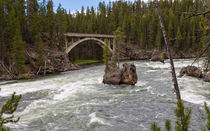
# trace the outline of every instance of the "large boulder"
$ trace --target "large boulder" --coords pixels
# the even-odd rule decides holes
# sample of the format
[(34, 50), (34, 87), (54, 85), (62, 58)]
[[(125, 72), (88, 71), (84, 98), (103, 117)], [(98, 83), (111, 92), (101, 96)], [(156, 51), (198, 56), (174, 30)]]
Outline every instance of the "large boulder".
[(103, 77), (103, 82), (104, 84), (108, 84), (119, 85), (121, 81), (121, 72), (120, 70), (115, 63), (111, 61), (110, 63), (109, 61), (107, 68), (105, 70), (105, 75)]
[(103, 77), (103, 83), (105, 84), (109, 84), (118, 85), (122, 84), (135, 85), (137, 82), (137, 77), (136, 68), (134, 64), (127, 63), (123, 64), (123, 68), (121, 69), (117, 66), (115, 62), (109, 62), (107, 68), (105, 69), (105, 73)]
[(164, 54), (166, 53), (162, 52), (158, 51), (159, 50), (154, 50), (152, 54), (151, 61), (159, 61), (163, 63), (164, 63)]
[(135, 85), (137, 82), (137, 77), (136, 68), (134, 64), (129, 63), (125, 63), (124, 62), (123, 67), (121, 70), (122, 75), (121, 79), (121, 83), (131, 85)]
[(188, 67), (183, 67), (180, 72), (179, 75), (179, 77), (181, 77), (185, 74), (189, 76), (197, 77), (198, 78), (202, 78), (202, 71), (196, 67), (194, 66), (186, 66)]
[(206, 82), (210, 82), (210, 71), (209, 73), (205, 73), (203, 76), (203, 80)]

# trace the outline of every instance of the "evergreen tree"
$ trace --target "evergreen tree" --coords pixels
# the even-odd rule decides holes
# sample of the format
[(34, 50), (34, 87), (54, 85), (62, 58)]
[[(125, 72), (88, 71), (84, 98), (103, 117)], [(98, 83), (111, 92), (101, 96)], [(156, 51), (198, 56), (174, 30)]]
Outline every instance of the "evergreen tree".
[(210, 131), (210, 111), (205, 101), (204, 105), (206, 112), (207, 116), (207, 120), (206, 129), (205, 127), (204, 131)]
[(24, 42), (22, 40), (22, 36), (20, 26), (19, 19), (17, 19), (16, 26), (16, 31), (15, 35), (13, 39), (13, 44), (14, 58), (15, 66), (17, 70), (16, 69), (16, 73), (23, 73), (24, 71), (24, 64), (25, 60), (24, 51), (25, 53), (24, 48)]
[(182, 39), (182, 37), (179, 26), (178, 29), (176, 36), (175, 49), (176, 53), (177, 52), (182, 49), (182, 41), (181, 43)]
[(8, 8), (7, 7), (8, 11), (8, 16), (6, 21), (5, 36), (5, 43), (7, 43), (7, 47), (9, 52), (12, 51), (12, 44), (13, 40), (16, 30), (16, 22), (15, 11), (13, 6), (11, 2), (9, 0), (7, 4)]
[(27, 3), (27, 11), (28, 27), (28, 35), (27, 33), (28, 39), (27, 38), (28, 42), (28, 43), (35, 44), (37, 40), (36, 38), (40, 31), (39, 30), (40, 27), (39, 22), (40, 24), (39, 15), (39, 11), (38, 13), (39, 6), (37, 0), (28, 0)]
[(1, 17), (0, 22), (0, 60), (4, 61), (4, 59), (6, 51), (6, 47), (4, 41), (4, 28), (5, 18), (4, 5), (2, 0), (0, 0), (0, 19)]
[(44, 49), (42, 40), (40, 36), (41, 35), (36, 36), (38, 37), (37, 40), (38, 40), (37, 43), (37, 53), (39, 56), (38, 60), (38, 64), (39, 66), (43, 66), (44, 64)]
[(65, 38), (64, 34), (66, 31), (67, 26), (66, 25), (65, 12), (63, 8), (62, 8), (60, 3), (57, 10), (56, 21), (56, 31), (58, 39), (58, 47), (60, 50), (64, 50), (65, 44)]
[[(6, 127), (5, 124), (10, 123), (14, 123), (18, 122), (20, 118), (19, 117), (16, 119), (14, 119), (14, 115), (13, 114), (16, 110), (18, 106), (18, 104), (22, 96), (20, 94), (19, 96), (15, 95), (17, 93), (13, 93), (13, 94), (9, 100), (7, 100), (7, 101), (2, 107), (0, 113), (0, 131), (10, 131), (10, 128)], [(10, 115), (6, 117), (5, 117), (4, 114)]]
[(54, 41), (55, 29), (54, 28), (55, 24), (54, 21), (55, 21), (53, 9), (53, 1), (51, 0), (49, 0), (47, 4), (47, 26), (48, 24), (47, 32), (49, 36), (50, 42), (49, 40), (50, 46), (51, 47), (55, 48), (56, 46), (55, 42)]

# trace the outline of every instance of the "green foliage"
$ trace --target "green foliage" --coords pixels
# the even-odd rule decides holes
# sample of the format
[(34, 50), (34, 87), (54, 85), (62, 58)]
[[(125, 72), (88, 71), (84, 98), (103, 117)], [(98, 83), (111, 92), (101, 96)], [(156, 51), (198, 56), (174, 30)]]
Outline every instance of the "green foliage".
[(37, 42), (37, 54), (39, 54), (38, 63), (39, 66), (43, 66), (44, 64), (44, 59), (43, 54), (44, 56), (43, 52), (44, 54), (44, 49), (42, 40), (40, 36), (41, 35), (38, 35)]
[(24, 42), (22, 40), (22, 34), (21, 34), (19, 21), (17, 18), (16, 29), (16, 33), (14, 37), (13, 46), (15, 66), (17, 70), (17, 73), (21, 73), (24, 72), (24, 64), (25, 60), (24, 51)]
[(108, 49), (109, 44), (107, 39), (106, 38), (105, 43), (103, 50), (103, 61), (107, 69), (108, 66), (109, 54), (109, 47)]
[(119, 27), (114, 31), (114, 41), (120, 42), (124, 42), (126, 38), (125, 34), (124, 33), (123, 31), (122, 33), (122, 29), (123, 28)]
[(56, 19), (56, 34), (58, 34), (58, 47), (62, 52), (64, 49), (65, 43), (65, 39), (66, 39), (64, 35), (64, 34), (66, 31), (67, 26), (66, 28), (65, 14), (65, 10), (61, 7), (61, 4), (59, 4), (59, 6), (57, 10)]
[[(16, 110), (18, 106), (18, 104), (22, 96), (20, 94), (19, 96), (15, 95), (17, 93), (13, 93), (13, 94), (9, 100), (2, 106), (0, 113), (0, 131), (7, 131), (11, 130), (9, 128), (4, 126), (5, 124), (10, 123), (14, 123), (18, 122), (20, 118), (19, 117), (16, 119), (14, 119), (14, 115), (13, 114)], [(5, 117), (2, 115), (5, 114), (10, 115), (6, 117)]]
[(205, 101), (204, 105), (206, 112), (207, 116), (207, 120), (206, 129), (203, 130), (205, 131), (210, 131), (210, 110), (207, 105)]
[(188, 129), (190, 122), (191, 113), (191, 109), (189, 109), (185, 108), (182, 101), (178, 101), (177, 103), (177, 107), (174, 112), (175, 112), (177, 118), (175, 127), (176, 131), (188, 131)]
[(171, 131), (171, 121), (170, 120), (166, 120), (165, 123), (165, 131)]
[(47, 20), (47, 33), (49, 34), (49, 38), (50, 46), (54, 48), (56, 47), (56, 45), (54, 41), (55, 29), (55, 22), (54, 24), (55, 18), (53, 10), (53, 1), (51, 0), (49, 0), (47, 4), (47, 16), (46, 14)]
[(158, 127), (157, 123), (153, 123), (151, 126), (151, 131), (161, 131), (160, 127)]
[[(191, 113), (191, 109), (185, 108), (183, 103), (181, 100), (177, 102), (177, 106), (175, 110), (174, 111), (174, 112), (176, 116), (175, 130), (176, 131), (186, 131), (190, 130), (187, 128), (189, 128)], [(166, 120), (165, 123), (165, 131), (169, 131), (173, 130), (171, 128), (171, 124), (170, 120)], [(160, 127), (157, 127), (159, 126), (155, 123), (151, 125), (151, 131), (161, 131)]]

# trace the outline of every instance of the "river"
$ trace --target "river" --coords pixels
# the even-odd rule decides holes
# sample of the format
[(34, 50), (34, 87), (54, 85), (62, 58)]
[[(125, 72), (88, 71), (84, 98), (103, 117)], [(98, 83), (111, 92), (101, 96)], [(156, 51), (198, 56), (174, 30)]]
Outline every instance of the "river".
[[(145, 60), (147, 61), (133, 61), (137, 68), (138, 78), (138, 82), (135, 86), (119, 85), (121, 86), (106, 85), (102, 84), (102, 80), (104, 72), (104, 65), (99, 65), (90, 67), (76, 71), (67, 72), (56, 75), (51, 75), (33, 80), (13, 81), (0, 82), (0, 86), (1, 90), (0, 95), (0, 105), (2, 105), (14, 91), (23, 96), (21, 100), (17, 111), (15, 115), (21, 118), (19, 122), (15, 124), (6, 124), (15, 131), (85, 131), (89, 130), (102, 131), (146, 131), (150, 130), (150, 126), (153, 122), (157, 122), (163, 128), (165, 119), (171, 119), (173, 124), (176, 118), (174, 115), (174, 109), (176, 106), (176, 98), (173, 89), (173, 85), (171, 81), (170, 65), (167, 59), (165, 64), (157, 62), (152, 62)], [(199, 131), (203, 130), (205, 126), (205, 112), (203, 108), (203, 102), (205, 101), (210, 105), (210, 84), (198, 79), (186, 76), (177, 79), (180, 85), (182, 98), (185, 100), (185, 106), (192, 109), (191, 125), (190, 128)], [(191, 64), (193, 60), (191, 59), (187, 59), (183, 60), (174, 60), (177, 73), (181, 67)]]

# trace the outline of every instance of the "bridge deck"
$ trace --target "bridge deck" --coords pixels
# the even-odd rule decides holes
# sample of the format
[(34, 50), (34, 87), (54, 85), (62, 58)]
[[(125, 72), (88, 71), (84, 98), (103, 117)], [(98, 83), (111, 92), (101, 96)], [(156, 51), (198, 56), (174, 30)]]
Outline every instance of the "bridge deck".
[(89, 37), (93, 38), (91, 37), (98, 38), (114, 38), (114, 35), (98, 34), (90, 34), (76, 33), (67, 33), (64, 35), (71, 37)]

